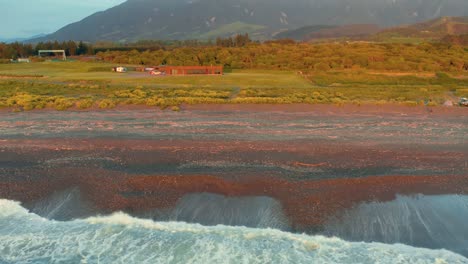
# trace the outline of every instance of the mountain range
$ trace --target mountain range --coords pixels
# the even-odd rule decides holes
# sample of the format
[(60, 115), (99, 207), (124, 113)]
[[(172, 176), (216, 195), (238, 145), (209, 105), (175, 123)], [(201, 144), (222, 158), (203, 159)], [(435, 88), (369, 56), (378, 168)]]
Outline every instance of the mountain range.
[(52, 34), (32, 40), (35, 42), (49, 40), (80, 40), (93, 42), (101, 40), (126, 42), (130, 42), (143, 39), (211, 39), (228, 36), (238, 33), (248, 33), (256, 39), (269, 39), (278, 34), (285, 31), (313, 25), (326, 25), (331, 26), (356, 24), (363, 25), (374, 25), (372, 31), (376, 27), (389, 27), (405, 24), (410, 24), (432, 19), (442, 16), (468, 16), (468, 0), (463, 0), (129, 0), (105, 11), (96, 13), (78, 22), (66, 26)]
[(0, 42), (8, 43), (19, 42), (23, 42), (31, 39), (35, 39), (45, 37), (48, 35), (46, 34), (38, 34), (30, 37), (14, 38), (4, 38), (0, 37)]
[(358, 24), (331, 26), (329, 25), (306, 26), (298, 29), (282, 32), (274, 36), (277, 39), (283, 39), (287, 38), (302, 41), (315, 41), (325, 39), (347, 38), (357, 40), (365, 40), (389, 42), (399, 41), (410, 42), (424, 40), (440, 40), (448, 35), (456, 36), (461, 35), (468, 34), (468, 17), (441, 17), (439, 18), (413, 24), (397, 26), (383, 29), (374, 24)]

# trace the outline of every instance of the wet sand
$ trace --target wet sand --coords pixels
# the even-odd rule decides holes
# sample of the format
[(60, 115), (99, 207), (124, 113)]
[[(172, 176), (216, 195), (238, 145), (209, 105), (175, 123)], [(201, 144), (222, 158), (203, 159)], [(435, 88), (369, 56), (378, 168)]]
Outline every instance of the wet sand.
[[(293, 229), (300, 232), (320, 229), (327, 219), (346, 209), (350, 209), (355, 205), (363, 202), (380, 201), (392, 201), (398, 193), (403, 195), (422, 194), (428, 195), (447, 194), (468, 194), (468, 180), (466, 175), (422, 176), (379, 176), (349, 179), (306, 180), (292, 181), (275, 177), (261, 177), (253, 175), (245, 175), (237, 179), (227, 179), (217, 176), (189, 175), (131, 175), (99, 169), (66, 168), (56, 170), (36, 171), (36, 177), (17, 180), (12, 176), (9, 180), (0, 182), (0, 195), (5, 198), (29, 202), (46, 198), (56, 192), (78, 187), (85, 195), (90, 203), (96, 207), (100, 212), (109, 213), (116, 211), (124, 211), (132, 214), (157, 209), (173, 208), (184, 195), (195, 193), (211, 193), (234, 197), (257, 196), (268, 196), (280, 201)], [(49, 174), (60, 175), (60, 177), (50, 177)]]

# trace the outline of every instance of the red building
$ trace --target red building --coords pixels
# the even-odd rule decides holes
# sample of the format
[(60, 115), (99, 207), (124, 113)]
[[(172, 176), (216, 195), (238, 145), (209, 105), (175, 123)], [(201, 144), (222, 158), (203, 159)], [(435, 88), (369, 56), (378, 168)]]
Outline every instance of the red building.
[(155, 67), (155, 70), (165, 73), (167, 75), (199, 75), (197, 74), (204, 75), (223, 75), (223, 66), (157, 66), (159, 67)]

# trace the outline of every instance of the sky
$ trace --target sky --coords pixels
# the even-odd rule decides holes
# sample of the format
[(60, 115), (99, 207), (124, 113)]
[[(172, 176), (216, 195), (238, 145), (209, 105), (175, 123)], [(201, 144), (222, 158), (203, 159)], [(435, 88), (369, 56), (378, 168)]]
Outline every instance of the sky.
[(0, 39), (5, 39), (29, 37), (44, 33), (52, 33), (64, 26), (70, 23), (78, 21), (98, 11), (102, 11), (126, 1), (124, 0), (0, 0)]

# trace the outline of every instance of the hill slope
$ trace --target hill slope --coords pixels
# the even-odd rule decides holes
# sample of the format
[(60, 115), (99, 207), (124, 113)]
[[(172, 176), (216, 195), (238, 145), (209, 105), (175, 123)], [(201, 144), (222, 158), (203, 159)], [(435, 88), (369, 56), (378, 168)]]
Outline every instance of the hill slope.
[(123, 41), (132, 41), (142, 39), (183, 39), (212, 38), (218, 36), (226, 36), (235, 33), (248, 32), (259, 38), (269, 38), (275, 33), (290, 29), (311, 25), (376, 24), (382, 26), (390, 26), (402, 23), (412, 23), (426, 20), (443, 15), (448, 16), (459, 16), (468, 15), (468, 0), (426, 0), (422, 1), (408, 0), (260, 0), (129, 0), (122, 4), (105, 11), (94, 14), (76, 23), (71, 24), (48, 36), (35, 40), (78, 40), (95, 41), (100, 40)]
[(302, 27), (298, 29), (294, 30), (289, 30), (276, 35), (275, 36), (276, 39), (281, 39), (285, 38), (292, 39), (300, 41), (311, 41), (323, 39), (350, 38), (363, 38), (376, 33), (380, 31), (380, 29), (377, 25), (373, 24), (352, 24), (350, 25), (326, 26), (310, 26)]
[(400, 39), (408, 39), (412, 38), (417, 39), (424, 39), (439, 40), (449, 35), (459, 35), (468, 34), (468, 16), (466, 17), (444, 17), (420, 23), (387, 29), (373, 36), (373, 39), (384, 41), (388, 41)]

